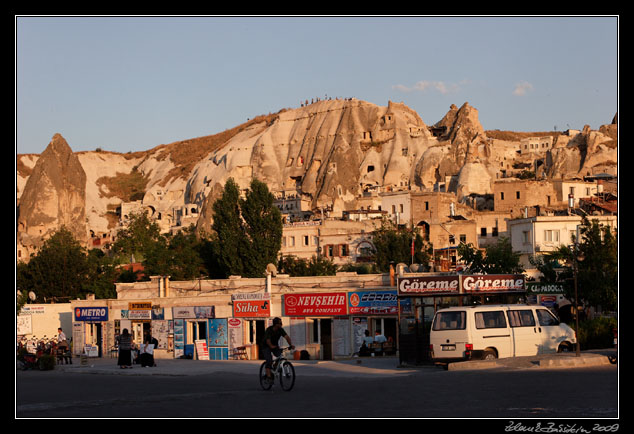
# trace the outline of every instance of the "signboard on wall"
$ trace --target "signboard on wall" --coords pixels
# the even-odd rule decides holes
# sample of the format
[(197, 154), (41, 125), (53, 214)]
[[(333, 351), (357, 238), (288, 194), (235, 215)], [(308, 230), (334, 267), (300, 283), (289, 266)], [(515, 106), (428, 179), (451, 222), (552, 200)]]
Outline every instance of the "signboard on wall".
[(209, 319), (208, 333), (209, 337), (209, 345), (213, 347), (220, 346), (228, 346), (228, 327), (226, 318), (219, 319)]
[(403, 296), (429, 296), (452, 295), (458, 295), (460, 291), (460, 276), (457, 275), (453, 276), (437, 275), (433, 276), (398, 277), (397, 281), (398, 295)]
[(215, 318), (215, 306), (183, 306), (181, 307), (173, 307), (172, 309), (173, 319), (196, 319)]
[(185, 341), (185, 321), (182, 319), (174, 319), (173, 321), (174, 327), (174, 335), (173, 339), (174, 353), (174, 358), (179, 358), (184, 355)]
[(284, 312), (285, 316), (328, 316), (347, 315), (347, 296), (345, 292), (338, 292), (336, 293), (316, 293), (294, 294), (283, 294), (283, 300)]
[(271, 316), (270, 303), (270, 294), (266, 293), (255, 293), (251, 294), (236, 294), (232, 295), (233, 315), (236, 318), (267, 318)]
[(128, 302), (128, 312), (127, 319), (134, 320), (141, 320), (148, 321), (152, 319), (151, 312), (152, 306), (152, 302)]
[(525, 279), (523, 275), (463, 275), (461, 278), (462, 289), (464, 293), (469, 294), (483, 293), (506, 292), (525, 291)]
[(398, 315), (398, 303), (397, 292), (392, 290), (384, 290), (380, 291), (357, 291), (348, 293), (349, 307), (349, 315)]
[(526, 291), (524, 274), (505, 274), (503, 275), (436, 275), (409, 277), (399, 277), (397, 280), (398, 296), (422, 296), (426, 297), (441, 296), (447, 296), (463, 294), (470, 294), (520, 292)]
[(108, 307), (76, 307), (74, 310), (74, 321), (92, 321), (99, 322), (108, 321)]
[(531, 294), (564, 294), (570, 285), (568, 282), (525, 282), (527, 292)]
[(31, 315), (19, 315), (17, 318), (16, 329), (17, 335), (27, 335), (32, 334), (32, 326)]

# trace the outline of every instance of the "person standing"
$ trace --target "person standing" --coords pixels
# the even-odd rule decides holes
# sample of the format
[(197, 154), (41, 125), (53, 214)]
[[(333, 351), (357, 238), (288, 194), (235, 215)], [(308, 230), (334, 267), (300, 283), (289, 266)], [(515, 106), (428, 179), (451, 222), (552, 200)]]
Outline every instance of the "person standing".
[(127, 328), (124, 328), (121, 335), (116, 338), (118, 345), (119, 350), (118, 363), (121, 369), (132, 368), (132, 360), (131, 351), (133, 346), (133, 342), (132, 335), (129, 333)]

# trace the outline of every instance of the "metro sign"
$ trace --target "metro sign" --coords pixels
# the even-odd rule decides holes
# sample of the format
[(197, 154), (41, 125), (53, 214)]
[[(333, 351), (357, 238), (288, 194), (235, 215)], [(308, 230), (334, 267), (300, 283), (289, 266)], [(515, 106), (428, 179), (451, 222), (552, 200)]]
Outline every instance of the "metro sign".
[(108, 307), (76, 307), (74, 310), (75, 321), (95, 321), (99, 322), (104, 321), (108, 321)]

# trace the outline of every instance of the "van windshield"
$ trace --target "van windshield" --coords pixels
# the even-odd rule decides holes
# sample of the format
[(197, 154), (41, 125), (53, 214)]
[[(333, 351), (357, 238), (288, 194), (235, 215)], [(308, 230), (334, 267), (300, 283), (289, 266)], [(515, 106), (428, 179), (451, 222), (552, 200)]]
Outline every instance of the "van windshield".
[(466, 321), (466, 315), (465, 311), (452, 311), (450, 312), (440, 312), (436, 315), (433, 326), (433, 331), (450, 330), (460, 330), (465, 329)]

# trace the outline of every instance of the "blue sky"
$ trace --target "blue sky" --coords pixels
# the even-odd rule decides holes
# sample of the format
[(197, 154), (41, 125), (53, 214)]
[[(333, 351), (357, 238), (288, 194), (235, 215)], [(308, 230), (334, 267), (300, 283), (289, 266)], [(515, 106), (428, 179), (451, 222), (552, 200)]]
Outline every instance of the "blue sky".
[(258, 115), (301, 106), (299, 102), (316, 97), (353, 97), (383, 106), (390, 100), (404, 103), (416, 111), (428, 126), (438, 122), (452, 106), (467, 102), (478, 110), (483, 128), (519, 131), (551, 131), (610, 123), (618, 108), (618, 18), (613, 16), (575, 17), (129, 17), (50, 17), (16, 16), (15, 63), (16, 153), (42, 153), (56, 132), (64, 136), (74, 151), (102, 149), (116, 152), (141, 151), (166, 143), (218, 133)]

